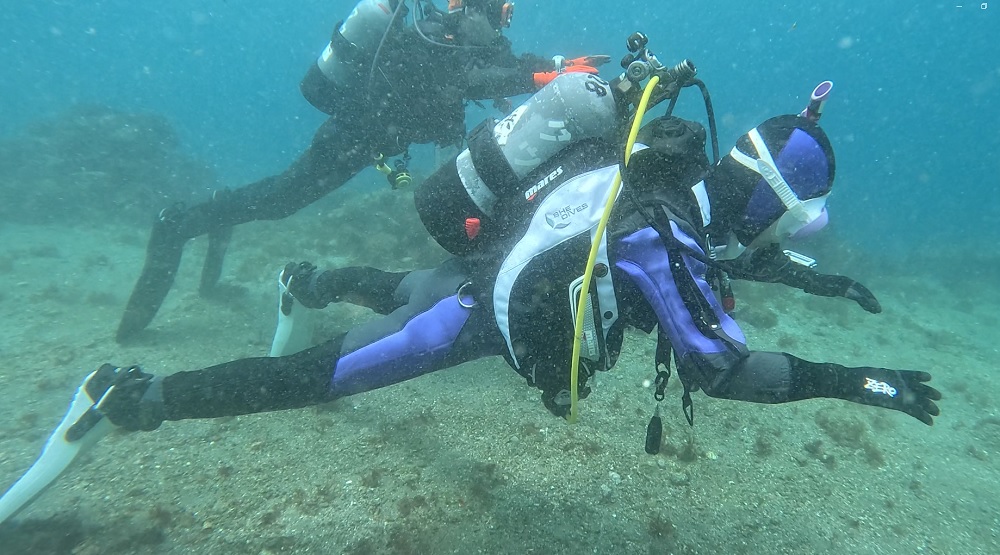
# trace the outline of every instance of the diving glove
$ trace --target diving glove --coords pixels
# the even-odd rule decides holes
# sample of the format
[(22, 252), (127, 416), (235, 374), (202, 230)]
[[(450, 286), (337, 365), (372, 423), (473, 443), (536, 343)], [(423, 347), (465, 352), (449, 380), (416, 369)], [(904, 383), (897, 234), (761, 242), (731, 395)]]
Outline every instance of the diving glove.
[(795, 400), (818, 397), (837, 398), (861, 404), (886, 408), (904, 412), (928, 425), (933, 425), (933, 418), (941, 413), (935, 401), (942, 399), (941, 393), (925, 383), (931, 380), (931, 375), (926, 372), (869, 367), (848, 368), (832, 363), (814, 363), (783, 354), (793, 367), (789, 400)]
[(780, 283), (798, 288), (809, 294), (828, 297), (843, 297), (856, 302), (866, 311), (876, 314), (882, 311), (880, 303), (868, 288), (847, 276), (822, 274), (809, 267), (793, 262), (777, 243), (751, 252), (746, 256), (742, 256), (725, 268), (731, 278), (773, 283)]
[(588, 55), (570, 59), (562, 59), (563, 68), (557, 67), (556, 70), (577, 66), (588, 66), (594, 68), (599, 67), (611, 61), (611, 57), (607, 55)]
[(554, 71), (537, 72), (532, 74), (534, 85), (539, 89), (548, 84), (561, 74), (566, 73), (587, 73), (595, 75), (599, 73), (598, 67), (610, 61), (610, 56), (602, 55), (591, 55), (568, 59), (562, 56), (557, 56), (553, 57), (553, 61)]
[(939, 415), (940, 411), (935, 402), (942, 397), (940, 392), (925, 383), (931, 380), (931, 375), (927, 372), (867, 367), (845, 369), (838, 380), (839, 393), (837, 397), (862, 404), (887, 408), (904, 412), (928, 425), (933, 425), (933, 418)]
[(874, 314), (879, 314), (882, 310), (881, 305), (871, 291), (861, 284), (846, 276), (836, 275), (826, 275), (816, 273), (802, 290), (806, 293), (823, 296), (836, 296), (843, 297), (856, 302), (865, 310)]

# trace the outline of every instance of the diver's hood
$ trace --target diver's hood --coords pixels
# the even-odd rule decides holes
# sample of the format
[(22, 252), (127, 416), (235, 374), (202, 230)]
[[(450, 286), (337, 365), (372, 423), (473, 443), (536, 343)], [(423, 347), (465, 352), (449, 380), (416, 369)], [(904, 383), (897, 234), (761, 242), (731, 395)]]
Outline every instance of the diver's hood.
[(816, 123), (800, 116), (788, 115), (769, 119), (739, 138), (735, 146), (706, 177), (704, 184), (705, 193), (711, 205), (710, 220), (706, 228), (709, 234), (720, 239), (733, 236), (743, 245), (749, 246), (760, 239), (775, 243), (784, 238), (801, 236), (820, 229), (827, 221), (826, 199), (832, 187), (835, 173), (835, 158), (829, 139)]

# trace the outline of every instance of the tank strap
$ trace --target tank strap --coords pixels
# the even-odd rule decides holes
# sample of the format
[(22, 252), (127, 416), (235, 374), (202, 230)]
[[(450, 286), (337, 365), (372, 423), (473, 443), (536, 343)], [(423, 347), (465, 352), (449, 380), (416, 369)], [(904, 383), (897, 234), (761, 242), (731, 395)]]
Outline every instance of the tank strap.
[(344, 21), (340, 20), (334, 27), (330, 42), (331, 48), (337, 57), (354, 64), (358, 64), (362, 62), (360, 48), (345, 37), (340, 30), (343, 25)]
[(490, 191), (499, 198), (509, 198), (510, 194), (517, 190), (520, 184), (520, 180), (511, 167), (494, 137), (493, 130), (497, 123), (496, 119), (488, 118), (470, 132), (468, 138), (469, 152), (476, 172)]

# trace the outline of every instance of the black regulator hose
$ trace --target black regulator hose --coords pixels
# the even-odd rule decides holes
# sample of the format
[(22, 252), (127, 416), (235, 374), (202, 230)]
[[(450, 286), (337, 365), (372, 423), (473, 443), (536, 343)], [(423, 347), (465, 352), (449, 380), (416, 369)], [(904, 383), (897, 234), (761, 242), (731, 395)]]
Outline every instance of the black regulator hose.
[[(718, 164), (720, 157), (720, 152), (717, 128), (713, 105), (707, 87), (704, 82), (699, 79), (691, 78), (683, 87), (696, 86), (700, 89), (704, 103), (709, 126), (713, 156), (713, 165)], [(671, 116), (680, 94), (678, 94), (671, 98), (665, 113), (666, 116)]]
[(689, 83), (695, 85), (700, 89), (705, 105), (706, 113), (708, 118), (710, 134), (712, 143), (713, 157), (713, 164), (718, 164), (721, 159), (715, 115), (713, 106), (708, 89), (704, 82), (699, 79), (692, 79)]
[(405, 0), (398, 0), (397, 5), (383, 34), (376, 50), (370, 67), (369, 78), (366, 89), (366, 105), (370, 107), (371, 103), (371, 98), (375, 77), (375, 73), (378, 66), (379, 59), (385, 43), (393, 27), (403, 11), (405, 11)]

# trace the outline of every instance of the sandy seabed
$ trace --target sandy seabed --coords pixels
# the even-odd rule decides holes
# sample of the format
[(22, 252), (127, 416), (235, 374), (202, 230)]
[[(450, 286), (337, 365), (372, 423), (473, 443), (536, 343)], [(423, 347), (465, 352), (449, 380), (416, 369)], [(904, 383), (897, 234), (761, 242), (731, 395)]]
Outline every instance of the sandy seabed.
[[(616, 369), (600, 375), (593, 394), (582, 404), (582, 421), (572, 425), (549, 415), (532, 389), (499, 359), (472, 363), (393, 387), (302, 410), (203, 421), (169, 422), (153, 433), (109, 435), (28, 509), (0, 528), (0, 553), (98, 555), (137, 554), (420, 553), (907, 553), (1000, 553), (1000, 415), (997, 411), (1000, 290), (985, 280), (948, 283), (933, 265), (903, 268), (867, 265), (863, 281), (877, 294), (886, 310), (874, 317), (846, 300), (814, 298), (780, 286), (737, 283), (738, 319), (755, 350), (784, 350), (810, 360), (928, 370), (945, 396), (939, 421), (932, 429), (900, 413), (823, 399), (770, 407), (694, 396), (696, 426), (689, 428), (680, 409), (680, 387), (675, 377), (662, 406), (665, 426), (664, 449), (654, 457), (643, 452), (644, 432), (655, 402), (643, 382), (651, 378), (655, 339), (632, 331)], [(167, 374), (267, 352), (274, 326), (275, 276), (286, 261), (307, 259), (322, 265), (370, 264), (396, 270), (430, 266), (444, 257), (420, 229), (405, 194), (383, 192), (315, 205), (290, 220), (243, 225), (236, 231), (218, 299), (206, 300), (195, 293), (205, 240), (190, 243), (174, 289), (151, 327), (135, 344), (120, 346), (111, 338), (143, 258), (147, 229), (0, 225), (0, 315), (0, 389), (5, 397), (0, 424), (0, 487), (5, 488), (31, 465), (83, 377), (100, 363), (139, 364), (150, 373)], [(325, 310), (319, 331), (329, 336), (375, 316), (362, 308), (336, 305)]]

